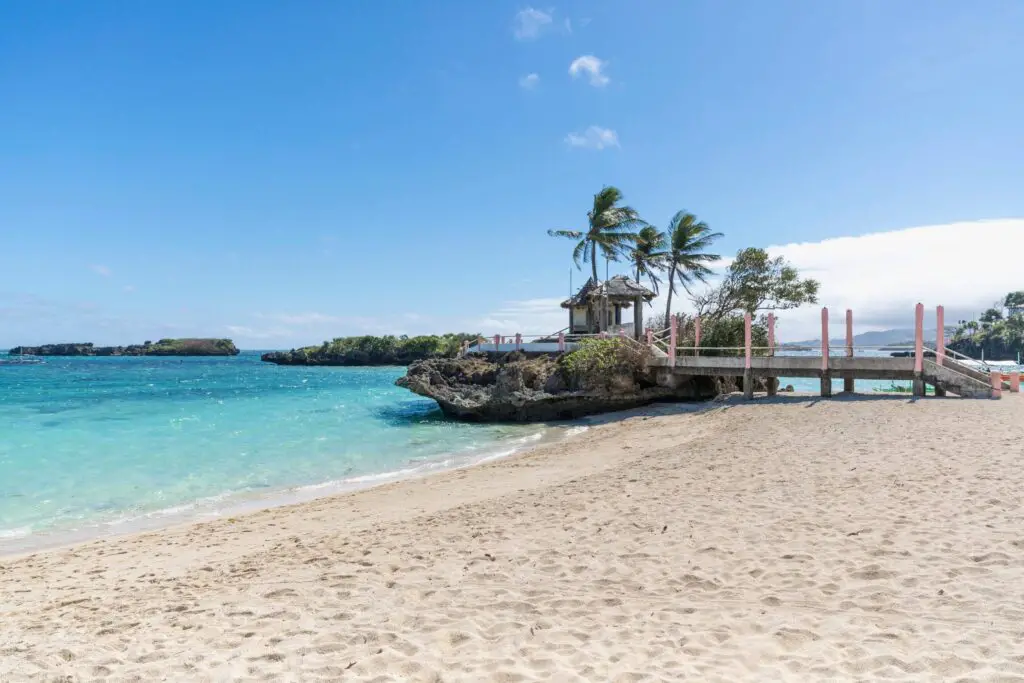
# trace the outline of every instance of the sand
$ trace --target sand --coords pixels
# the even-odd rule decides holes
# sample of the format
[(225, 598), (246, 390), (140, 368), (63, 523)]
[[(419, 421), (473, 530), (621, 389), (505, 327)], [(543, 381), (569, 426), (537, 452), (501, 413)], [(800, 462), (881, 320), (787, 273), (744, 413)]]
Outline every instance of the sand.
[(0, 680), (556, 681), (929, 680), (1024, 681), (1024, 399), (1009, 395), (1001, 401), (890, 398), (730, 400), (698, 413), (622, 420), (512, 459), (284, 508), (0, 561)]

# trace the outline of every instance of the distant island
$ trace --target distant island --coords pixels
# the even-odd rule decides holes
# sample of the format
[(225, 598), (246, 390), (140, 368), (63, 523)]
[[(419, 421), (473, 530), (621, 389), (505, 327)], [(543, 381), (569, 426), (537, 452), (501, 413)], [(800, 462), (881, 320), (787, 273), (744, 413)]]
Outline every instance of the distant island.
[(142, 344), (123, 346), (96, 346), (92, 343), (75, 343), (53, 344), (38, 346), (18, 346), (9, 350), (8, 355), (55, 356), (233, 356), (239, 354), (239, 350), (230, 339), (197, 338), (184, 338), (180, 339), (162, 339), (156, 342), (146, 341)]
[(263, 354), (260, 360), (281, 365), (326, 366), (406, 366), (416, 361), (439, 358), (453, 358), (458, 354), (464, 341), (477, 341), (479, 334), (455, 334), (433, 335), (409, 337), (405, 335), (365, 336), (338, 338), (320, 345)]

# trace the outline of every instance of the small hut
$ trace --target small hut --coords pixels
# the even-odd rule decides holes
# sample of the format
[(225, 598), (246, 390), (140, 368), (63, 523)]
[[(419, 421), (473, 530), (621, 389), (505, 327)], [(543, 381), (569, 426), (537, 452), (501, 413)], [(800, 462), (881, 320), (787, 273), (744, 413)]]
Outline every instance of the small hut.
[[(617, 333), (621, 329), (638, 340), (643, 332), (642, 308), (643, 302), (649, 302), (655, 297), (654, 293), (626, 276), (619, 275), (602, 282), (595, 282), (592, 278), (573, 296), (562, 303), (561, 307), (570, 310), (569, 334), (593, 334), (603, 332)], [(623, 323), (623, 311), (633, 307), (633, 322)]]

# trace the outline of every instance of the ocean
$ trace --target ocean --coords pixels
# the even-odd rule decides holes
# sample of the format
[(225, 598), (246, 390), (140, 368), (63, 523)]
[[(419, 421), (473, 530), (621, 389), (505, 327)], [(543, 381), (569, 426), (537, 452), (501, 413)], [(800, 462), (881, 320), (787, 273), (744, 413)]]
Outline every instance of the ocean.
[(445, 420), (435, 403), (392, 385), (405, 368), (327, 368), (281, 367), (261, 362), (256, 351), (230, 358), (48, 358), (40, 365), (0, 365), (0, 552), (15, 552), (98, 536), (166, 525), (175, 521), (220, 515), (235, 510), (303, 499), (509, 454), (553, 435), (551, 427), (468, 424)]
[[(152, 528), (314, 497), (504, 456), (567, 433), (570, 427), (465, 424), (445, 419), (434, 403), (393, 385), (405, 368), (328, 368), (282, 367), (260, 362), (258, 352), (245, 352), (232, 358), (47, 358), (42, 364), (0, 365), (0, 554), (37, 549), (73, 541)], [(818, 379), (781, 379), (799, 392), (818, 392)], [(857, 392), (887, 390), (891, 381), (858, 381)]]

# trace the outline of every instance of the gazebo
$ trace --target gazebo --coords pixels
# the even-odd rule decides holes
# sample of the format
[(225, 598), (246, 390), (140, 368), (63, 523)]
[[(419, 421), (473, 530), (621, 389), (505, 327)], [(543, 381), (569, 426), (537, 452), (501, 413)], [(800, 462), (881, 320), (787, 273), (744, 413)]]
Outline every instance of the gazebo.
[[(642, 306), (644, 302), (649, 302), (655, 297), (654, 293), (626, 276), (619, 275), (602, 282), (589, 279), (578, 292), (562, 303), (561, 307), (570, 311), (569, 334), (594, 334), (602, 332), (616, 332), (623, 330), (638, 340), (643, 333)], [(623, 323), (622, 311), (633, 306), (633, 319), (631, 323)]]

